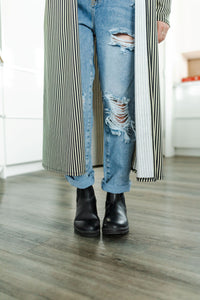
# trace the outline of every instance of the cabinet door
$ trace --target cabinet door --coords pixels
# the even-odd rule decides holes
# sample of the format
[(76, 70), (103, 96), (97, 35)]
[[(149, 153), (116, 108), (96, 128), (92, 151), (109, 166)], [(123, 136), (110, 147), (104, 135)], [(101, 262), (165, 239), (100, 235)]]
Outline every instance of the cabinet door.
[(7, 165), (34, 161), (41, 160), (42, 156), (42, 120), (26, 119), (6, 119), (6, 144), (5, 142), (6, 148), (6, 163)]
[(45, 0), (36, 0), (32, 1), (22, 0), (1, 0), (2, 5), (1, 9), (2, 17), (1, 15), (2, 23), (2, 47), (4, 55), (5, 64), (15, 67), (19, 67), (28, 70), (41, 70), (43, 67), (43, 26), (44, 10)]
[(177, 118), (200, 118), (200, 82), (188, 82), (178, 85), (175, 89), (175, 94), (174, 113), (174, 117)]
[(178, 148), (178, 147), (183, 148), (200, 148), (200, 119), (176, 119), (174, 123), (174, 130), (173, 145)]
[(197, 149), (200, 148), (200, 129), (199, 131), (200, 125), (200, 82), (188, 82), (177, 85), (174, 91), (174, 109), (173, 132), (173, 146), (177, 148)]
[(3, 91), (4, 105), (4, 112), (7, 118), (38, 118), (42, 119), (43, 105), (43, 81), (39, 73), (28, 72), (21, 70), (17, 70), (4, 67), (4, 87)]
[(2, 54), (4, 62), (3, 68), (4, 84), (4, 91), (3, 98), (5, 111), (5, 115), (10, 118), (42, 118), (43, 86), (43, 63), (44, 59), (43, 42), (43, 30), (44, 8), (45, 0), (28, 1), (26, 0), (1, 0), (2, 6)]

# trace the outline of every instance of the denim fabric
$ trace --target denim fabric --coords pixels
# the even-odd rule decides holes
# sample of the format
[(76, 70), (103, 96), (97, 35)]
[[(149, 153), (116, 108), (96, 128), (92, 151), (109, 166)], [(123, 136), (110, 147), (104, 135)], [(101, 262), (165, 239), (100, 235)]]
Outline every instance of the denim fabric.
[(104, 172), (104, 177), (101, 182), (101, 186), (104, 191), (115, 193), (122, 193), (130, 190), (131, 184), (129, 177), (131, 169), (131, 162), (134, 148), (135, 138), (135, 116), (134, 93), (134, 39), (133, 41), (114, 35), (118, 33), (131, 35), (129, 36), (135, 37), (135, 0), (78, 0), (78, 15), (81, 65), (82, 96), (83, 102), (85, 141), (86, 167), (86, 173), (80, 176), (71, 176), (65, 175), (65, 177), (70, 184), (79, 188), (85, 188), (94, 184), (94, 171), (92, 165), (92, 156), (91, 149), (92, 141), (93, 115), (93, 82), (95, 74), (94, 57), (94, 36), (96, 36), (97, 55), (99, 71), (99, 76), (102, 93), (103, 109), (104, 131), (104, 156), (103, 160)]

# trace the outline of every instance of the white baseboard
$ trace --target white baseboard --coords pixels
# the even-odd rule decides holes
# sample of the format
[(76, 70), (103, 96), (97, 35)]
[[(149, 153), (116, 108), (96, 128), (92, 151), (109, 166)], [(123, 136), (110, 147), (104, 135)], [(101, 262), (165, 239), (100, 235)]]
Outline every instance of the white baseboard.
[(26, 163), (14, 165), (0, 166), (0, 178), (5, 179), (11, 176), (15, 176), (21, 174), (22, 174), (44, 170), (43, 166), (41, 161), (37, 161), (37, 162)]
[(196, 157), (200, 156), (200, 149), (198, 148), (194, 149), (186, 148), (175, 148), (175, 155), (186, 156), (194, 156)]

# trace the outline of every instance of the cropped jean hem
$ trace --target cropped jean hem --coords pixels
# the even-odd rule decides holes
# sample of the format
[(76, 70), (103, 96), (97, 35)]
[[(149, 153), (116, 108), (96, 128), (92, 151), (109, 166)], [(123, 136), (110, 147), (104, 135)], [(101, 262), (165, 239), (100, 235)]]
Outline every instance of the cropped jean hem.
[(105, 183), (104, 180), (102, 180), (101, 185), (101, 187), (104, 191), (112, 193), (118, 193), (129, 192), (131, 187), (131, 182), (129, 179), (129, 183), (127, 185), (123, 185), (119, 186), (120, 185), (114, 186), (113, 184)]
[(65, 177), (70, 184), (78, 188), (84, 189), (85, 188), (90, 187), (88, 186), (94, 185), (95, 179), (92, 177), (82, 178), (80, 183), (79, 180), (75, 180), (73, 179), (69, 176), (65, 175)]

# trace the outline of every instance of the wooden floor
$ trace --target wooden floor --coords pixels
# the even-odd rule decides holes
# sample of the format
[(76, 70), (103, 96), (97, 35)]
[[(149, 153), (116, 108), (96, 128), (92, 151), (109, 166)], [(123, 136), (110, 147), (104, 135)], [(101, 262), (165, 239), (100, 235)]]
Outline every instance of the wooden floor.
[[(0, 300), (17, 299), (23, 300), (46, 299), (60, 300), (65, 299), (118, 299), (122, 300), (129, 299), (154, 299), (184, 299), (189, 300), (200, 299), (200, 158), (177, 157), (165, 159), (165, 180), (157, 183), (140, 183), (135, 181), (135, 174), (131, 173), (132, 186), (131, 191), (125, 193), (130, 231), (128, 235), (116, 238), (92, 238), (82, 237), (74, 233), (73, 226), (73, 221), (75, 213), (75, 204), (76, 188), (70, 185), (62, 175), (53, 174), (44, 170), (24, 175), (14, 176), (4, 180), (0, 180)], [(101, 189), (101, 179), (103, 175), (103, 167), (95, 168), (95, 182), (94, 186), (97, 199), (98, 211), (102, 223), (103, 218), (106, 192)]]

